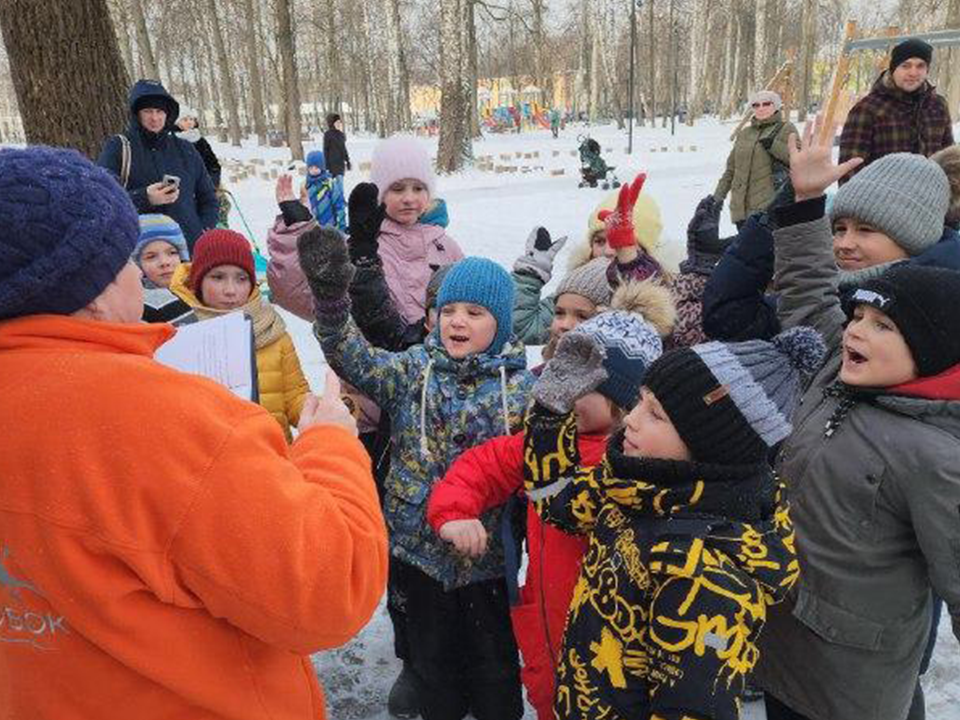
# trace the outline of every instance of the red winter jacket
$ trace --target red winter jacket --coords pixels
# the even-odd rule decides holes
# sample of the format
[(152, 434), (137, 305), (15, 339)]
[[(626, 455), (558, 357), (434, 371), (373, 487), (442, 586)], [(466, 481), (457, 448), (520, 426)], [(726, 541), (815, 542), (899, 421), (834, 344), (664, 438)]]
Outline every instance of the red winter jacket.
[[(524, 661), (521, 675), (530, 702), (536, 710), (539, 720), (553, 720), (554, 676), (567, 613), (579, 573), (580, 560), (586, 548), (584, 538), (567, 534), (541, 521), (534, 508), (529, 506), (527, 516), (527, 540), (529, 559), (525, 582), (520, 591), (520, 602), (510, 610), (514, 633)], [(433, 487), (427, 509), (427, 519), (435, 531), (450, 520), (477, 518), (485, 510), (505, 503), (512, 495), (522, 492), (524, 433), (495, 438), (465, 452), (454, 462), (441, 481)], [(582, 466), (594, 465), (600, 462), (606, 449), (607, 435), (585, 434), (578, 437)]]

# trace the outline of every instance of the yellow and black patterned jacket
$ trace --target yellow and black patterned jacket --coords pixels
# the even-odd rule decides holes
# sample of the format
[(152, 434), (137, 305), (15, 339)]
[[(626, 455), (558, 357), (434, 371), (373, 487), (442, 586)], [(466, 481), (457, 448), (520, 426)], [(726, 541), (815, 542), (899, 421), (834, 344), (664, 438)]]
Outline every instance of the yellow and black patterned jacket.
[(628, 457), (622, 453), (623, 432), (613, 435), (602, 463), (594, 468), (578, 468), (575, 415), (559, 416), (536, 404), (527, 419), (525, 458), (526, 490), (542, 518), (564, 530), (588, 535), (589, 543), (569, 611), (557, 676), (556, 714), (562, 720), (737, 720), (744, 683), (758, 661), (757, 642), (769, 605), (780, 601), (799, 576), (788, 507), (771, 470), (765, 465), (724, 466)]

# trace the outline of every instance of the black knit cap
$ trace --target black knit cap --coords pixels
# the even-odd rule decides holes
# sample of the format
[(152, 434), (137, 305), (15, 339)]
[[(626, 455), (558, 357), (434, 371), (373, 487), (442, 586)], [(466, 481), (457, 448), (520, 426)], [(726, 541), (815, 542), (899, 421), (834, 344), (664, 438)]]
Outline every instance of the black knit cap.
[(932, 61), (933, 47), (924, 41), (917, 38), (910, 38), (895, 46), (891, 52), (890, 69), (891, 73), (902, 63), (911, 58), (918, 58), (924, 60), (929, 66)]
[(856, 306), (866, 304), (880, 310), (895, 323), (909, 348), (921, 378), (936, 375), (960, 363), (960, 314), (957, 310), (957, 304), (960, 299), (960, 271), (917, 265), (911, 262), (904, 262), (894, 266), (879, 277), (865, 282), (845, 298), (844, 309), (851, 318)]
[(772, 447), (787, 437), (792, 430), (790, 421), (801, 392), (801, 375), (811, 375), (821, 364), (826, 349), (818, 333), (807, 327), (796, 327), (778, 335), (771, 342), (756, 340), (739, 343), (712, 342), (672, 351), (662, 356), (648, 368), (643, 384), (655, 395), (696, 461), (732, 465), (764, 461)]

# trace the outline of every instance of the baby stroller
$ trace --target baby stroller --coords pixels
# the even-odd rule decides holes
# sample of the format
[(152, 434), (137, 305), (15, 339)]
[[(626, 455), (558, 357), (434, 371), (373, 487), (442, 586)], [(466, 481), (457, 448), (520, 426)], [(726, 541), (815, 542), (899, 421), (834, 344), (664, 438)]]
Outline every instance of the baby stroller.
[[(578, 136), (582, 180), (577, 187), (597, 187), (599, 181), (602, 181), (602, 189), (617, 188), (621, 185), (614, 172), (614, 166), (610, 166), (603, 160), (599, 143), (595, 140), (589, 137)], [(610, 180), (606, 177), (609, 172)]]

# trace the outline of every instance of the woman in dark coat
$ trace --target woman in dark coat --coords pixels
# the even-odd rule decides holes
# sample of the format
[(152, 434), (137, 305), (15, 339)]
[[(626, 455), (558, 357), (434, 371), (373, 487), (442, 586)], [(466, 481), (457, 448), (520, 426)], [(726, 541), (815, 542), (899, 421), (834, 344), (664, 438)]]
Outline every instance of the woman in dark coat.
[(342, 178), (346, 170), (351, 169), (350, 157), (346, 147), (346, 139), (343, 130), (343, 124), (340, 114), (333, 113), (327, 116), (328, 129), (324, 132), (323, 150), (327, 168), (332, 176)]

